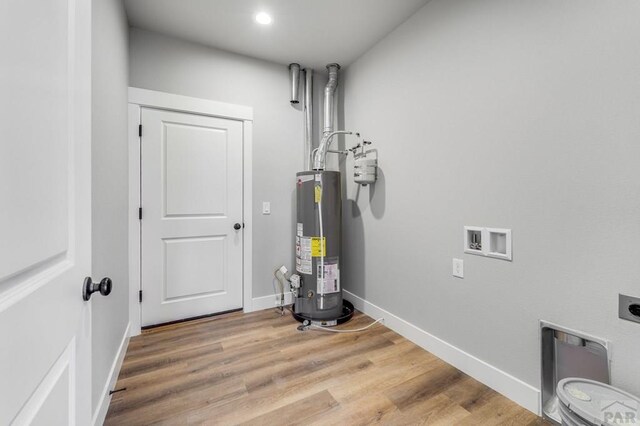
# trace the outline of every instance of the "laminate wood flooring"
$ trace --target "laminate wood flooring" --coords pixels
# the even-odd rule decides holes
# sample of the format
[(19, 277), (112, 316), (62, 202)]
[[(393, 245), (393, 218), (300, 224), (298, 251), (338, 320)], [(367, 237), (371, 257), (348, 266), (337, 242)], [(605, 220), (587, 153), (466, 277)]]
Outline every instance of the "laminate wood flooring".
[[(106, 421), (106, 425), (182, 425), (199, 424), (222, 425), (363, 425), (376, 424), (399, 425), (541, 425), (546, 423), (533, 414), (439, 359), (382, 325), (376, 325), (363, 332), (342, 334), (311, 330), (298, 332), (297, 323), (288, 313), (283, 317), (273, 309), (247, 314), (239, 312), (155, 328), (131, 339), (116, 386), (127, 389), (113, 394)], [(353, 320), (338, 328), (358, 328), (369, 324), (374, 320), (361, 313), (355, 313)]]

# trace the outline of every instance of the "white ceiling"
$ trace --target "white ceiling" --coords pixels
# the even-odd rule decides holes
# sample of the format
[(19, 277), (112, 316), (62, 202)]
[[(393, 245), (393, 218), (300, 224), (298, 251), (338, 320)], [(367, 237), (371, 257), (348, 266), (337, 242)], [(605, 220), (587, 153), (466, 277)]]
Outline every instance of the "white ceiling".
[[(295, 62), (321, 70), (330, 62), (337, 62), (344, 66), (348, 65), (425, 4), (429, 0), (124, 0), (130, 24), (135, 27), (158, 32), (238, 53), (284, 64)], [(258, 25), (253, 18), (258, 11), (265, 11), (273, 17), (273, 24), (266, 26)]]

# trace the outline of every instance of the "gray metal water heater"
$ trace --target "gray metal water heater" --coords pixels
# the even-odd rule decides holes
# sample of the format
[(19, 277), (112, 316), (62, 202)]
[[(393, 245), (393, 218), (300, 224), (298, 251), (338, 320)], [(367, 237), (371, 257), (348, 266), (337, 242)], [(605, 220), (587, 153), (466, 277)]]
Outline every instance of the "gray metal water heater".
[(340, 280), (341, 213), (342, 209), (341, 182), (340, 171), (307, 171), (297, 173), (297, 179), (296, 268), (302, 279), (295, 302), (295, 313), (309, 320), (332, 321), (339, 318), (343, 311), (342, 290)]

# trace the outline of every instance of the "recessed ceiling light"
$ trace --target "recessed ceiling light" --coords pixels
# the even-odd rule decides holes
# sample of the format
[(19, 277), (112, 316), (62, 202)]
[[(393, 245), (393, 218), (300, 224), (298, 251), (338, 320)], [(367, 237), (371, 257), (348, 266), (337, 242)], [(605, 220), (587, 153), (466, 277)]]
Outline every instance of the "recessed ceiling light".
[(256, 22), (260, 24), (265, 25), (271, 24), (272, 20), (271, 16), (265, 12), (261, 12), (257, 14), (256, 14), (255, 18)]

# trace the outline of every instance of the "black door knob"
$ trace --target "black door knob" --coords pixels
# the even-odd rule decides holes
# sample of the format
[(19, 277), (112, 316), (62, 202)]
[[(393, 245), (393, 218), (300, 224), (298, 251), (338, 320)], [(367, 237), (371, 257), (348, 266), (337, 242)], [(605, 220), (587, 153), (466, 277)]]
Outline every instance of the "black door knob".
[(631, 314), (637, 317), (640, 317), (640, 304), (631, 304), (628, 309)]
[(239, 223), (235, 223), (233, 227), (234, 227), (235, 230), (240, 230), (242, 227), (243, 226)]
[(108, 277), (103, 278), (99, 283), (94, 283), (90, 277), (86, 277), (83, 283), (83, 300), (87, 301), (90, 300), (91, 296), (94, 292), (99, 292), (102, 296), (107, 296), (111, 293), (112, 287), (112, 280)]

